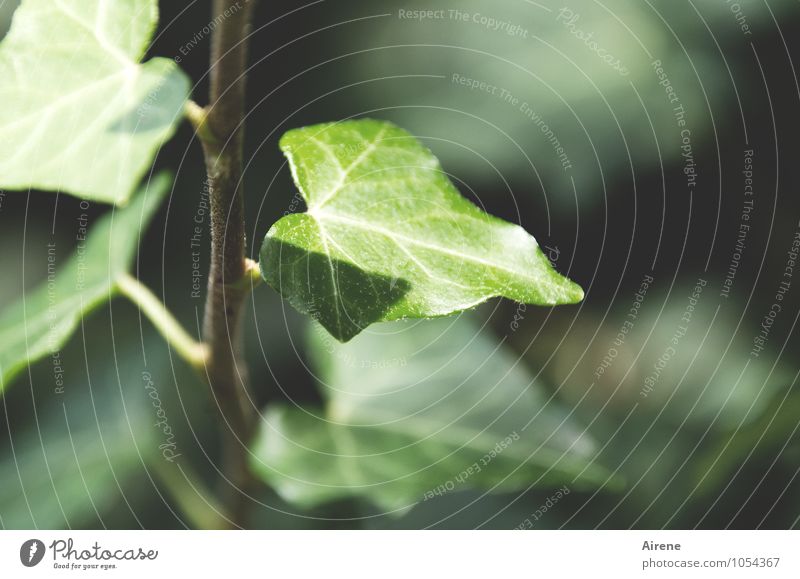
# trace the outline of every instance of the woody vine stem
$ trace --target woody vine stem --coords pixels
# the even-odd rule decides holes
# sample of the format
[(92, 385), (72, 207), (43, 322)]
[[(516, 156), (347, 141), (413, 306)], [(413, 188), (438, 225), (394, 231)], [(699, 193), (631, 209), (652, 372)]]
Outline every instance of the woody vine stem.
[(243, 307), (256, 277), (258, 266), (246, 258), (246, 248), (242, 176), (247, 58), (252, 14), (256, 1), (212, 0), (212, 19), (218, 23), (213, 32), (211, 44), (209, 105), (203, 108), (191, 102), (187, 105), (187, 113), (203, 146), (210, 195), (211, 245), (210, 267), (203, 325), (203, 340), (207, 349), (205, 371), (212, 395), (219, 410), (223, 435), (223, 501), (231, 527), (245, 527), (249, 492), (255, 486), (248, 465), (248, 446), (255, 423), (255, 411), (248, 395), (248, 379), (246, 367), (241, 358), (242, 324)]

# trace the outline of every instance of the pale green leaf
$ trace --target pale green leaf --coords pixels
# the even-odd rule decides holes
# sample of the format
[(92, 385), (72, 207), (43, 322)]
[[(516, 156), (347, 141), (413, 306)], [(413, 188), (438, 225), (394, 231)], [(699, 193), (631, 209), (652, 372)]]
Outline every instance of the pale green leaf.
[(48, 247), (46, 281), (30, 294), (11, 305), (0, 314), (0, 393), (24, 367), (50, 354), (56, 354), (79, 324), (83, 316), (113, 297), (117, 291), (116, 280), (127, 271), (136, 253), (142, 231), (161, 203), (169, 188), (172, 178), (161, 174), (141, 191), (127, 207), (113, 211), (102, 217), (92, 228), (85, 240), (80, 240), (73, 254), (62, 263), (57, 243)]
[(360, 120), (295, 129), (283, 135), (280, 145), (288, 159), (295, 182), (308, 206), (307, 213), (286, 215), (267, 232), (260, 254), (263, 277), (299, 311), (313, 315), (332, 335), (346, 342), (371, 323), (398, 319), (445, 316), (477, 305), (492, 297), (503, 296), (522, 303), (549, 305), (575, 303), (583, 298), (582, 288), (555, 272), (533, 237), (520, 227), (487, 214), (459, 194), (431, 152), (407, 132), (390, 123), (373, 120)]
[(173, 134), (189, 90), (189, 81), (172, 60), (161, 58), (140, 62), (151, 41), (158, 19), (156, 0), (24, 0), (14, 15), (10, 31), (0, 46), (0, 135), (0, 189), (39, 189), (63, 191), (88, 199), (120, 203), (126, 202), (147, 169), (161, 144)]
[(362, 335), (346, 345), (337, 344), (316, 324), (312, 347), (326, 402), (325, 411), (282, 405), (268, 406), (254, 448), (253, 468), (285, 499), (306, 508), (344, 497), (364, 497), (387, 511), (400, 511), (446, 492), (476, 489), (498, 492), (567, 485), (570, 489), (614, 483), (605, 469), (593, 462), (597, 446), (565, 409), (555, 402), (522, 365), (491, 333), (461, 318), (454, 320), (407, 321), (377, 326), (373, 335)]

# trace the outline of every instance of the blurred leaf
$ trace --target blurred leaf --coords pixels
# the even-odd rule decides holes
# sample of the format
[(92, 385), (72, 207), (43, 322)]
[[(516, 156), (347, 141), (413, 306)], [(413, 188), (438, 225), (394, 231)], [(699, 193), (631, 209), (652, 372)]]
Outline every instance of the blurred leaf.
[(741, 468), (748, 459), (761, 457), (770, 450), (780, 448), (782, 452), (800, 449), (798, 418), (800, 414), (800, 395), (782, 392), (775, 397), (773, 402), (757, 421), (742, 426), (728, 436), (721, 437), (713, 446), (698, 462), (695, 469), (695, 474), (702, 491), (707, 493), (717, 490), (729, 482), (732, 473), (737, 467)]
[(367, 498), (385, 510), (400, 511), (444, 492), (476, 488), (496, 492), (560, 485), (592, 486), (611, 482), (607, 471), (593, 462), (595, 445), (565, 410), (551, 400), (521, 364), (501, 343), (464, 319), (378, 325), (375, 335), (362, 335), (349, 344), (338, 345), (316, 326), (313, 348), (325, 387), (326, 409), (323, 417), (285, 404), (268, 407), (254, 450), (254, 468), (285, 500), (307, 507), (349, 496)]
[[(679, 282), (666, 289), (656, 281), (642, 295), (639, 284), (625, 288), (605, 316), (582, 311), (579, 324), (557, 311), (546, 320), (527, 319), (512, 339), (534, 365), (546, 365), (549, 382), (563, 385), (558, 392), (583, 420), (592, 420), (591, 435), (608, 442), (601, 455), (602, 464), (620, 471), (628, 484), (623, 498), (616, 499), (610, 512), (607, 496), (599, 495), (571, 524), (575, 529), (590, 526), (653, 528), (665, 526), (684, 528), (698, 524), (714, 494), (728, 483), (727, 474), (754, 446), (736, 450), (732, 446), (720, 456), (720, 463), (708, 470), (733, 431), (759, 433), (775, 411), (769, 408), (775, 396), (783, 397), (792, 378), (787, 364), (765, 350), (757, 359), (749, 355), (756, 331), (741, 321), (747, 304), (733, 297), (721, 306), (718, 299), (719, 279), (710, 278), (698, 294), (698, 283)], [(740, 480), (736, 486), (748, 495), (752, 481)], [(701, 488), (695, 485), (707, 473)], [(587, 343), (587, 333), (595, 336)]]
[(0, 493), (0, 521), (5, 529), (43, 528), (63, 528), (97, 516), (119, 499), (120, 491), (114, 476), (123, 478), (138, 458), (135, 447), (118, 416), (116, 421), (106, 420), (100, 425), (86, 415), (77, 414), (69, 417), (55, 415), (42, 426), (41, 435), (31, 428), (15, 442), (13, 455), (4, 459), (0, 465), (6, 474)]
[[(572, 214), (587, 203), (602, 203), (606, 196), (627, 193), (630, 187), (618, 185), (617, 179), (631, 180), (631, 164), (639, 172), (681, 162), (680, 131), (675, 121), (673, 107), (651, 64), (659, 59), (688, 115), (695, 149), (714, 137), (712, 113), (738, 115), (736, 97), (749, 87), (734, 85), (726, 67), (744, 42), (730, 3), (703, 2), (690, 6), (670, 0), (617, 3), (612, 7), (596, 2), (492, 2), (485, 0), (443, 0), (434, 7), (442, 17), (419, 19), (399, 15), (433, 8), (423, 0), (386, 0), (374, 9), (387, 14), (370, 22), (361, 35), (351, 35), (347, 64), (354, 62), (358, 72), (346, 81), (373, 79), (381, 82), (370, 90), (342, 91), (342, 108), (347, 111), (386, 110), (392, 120), (416, 134), (430, 138), (443, 165), (478, 189), (503, 191), (512, 179), (544, 181), (549, 208)], [(780, 0), (769, 3), (741, 3), (751, 28), (774, 27), (771, 15), (797, 10), (794, 0)], [(604, 61), (603, 57), (622, 62), (626, 75)]]
[(158, 58), (139, 64), (150, 43), (158, 18), (156, 0), (25, 0), (15, 13), (10, 31), (0, 46), (0, 78), (4, 79), (0, 112), (0, 187), (12, 189), (35, 188), (68, 192), (83, 198), (108, 202), (126, 203), (161, 144), (173, 134), (189, 90), (189, 81), (172, 60)]
[(281, 138), (281, 147), (289, 161), (295, 182), (308, 205), (308, 213), (288, 215), (276, 223), (268, 232), (261, 251), (262, 272), (266, 280), (303, 313), (310, 313), (335, 337), (346, 342), (371, 323), (398, 319), (443, 316), (469, 308), (500, 295), (524, 303), (550, 305), (580, 302), (584, 294), (578, 286), (555, 272), (533, 237), (517, 226), (486, 214), (459, 194), (429, 150), (405, 131), (389, 123), (371, 120), (324, 124), (290, 131)]
[[(701, 287), (685, 282), (674, 285), (667, 295), (663, 289), (652, 285), (643, 298), (640, 309), (634, 308), (636, 286), (616, 301), (611, 314), (602, 319), (587, 312), (581, 312), (581, 328), (570, 330), (571, 320), (565, 316), (558, 322), (550, 321), (541, 329), (534, 324), (514, 339), (519, 348), (525, 348), (534, 364), (547, 364), (550, 382), (565, 384), (560, 392), (571, 405), (583, 399), (591, 416), (600, 408), (613, 416), (612, 431), (617, 427), (617, 419), (626, 416), (634, 405), (638, 405), (637, 413), (646, 412), (648, 421), (656, 419), (670, 432), (677, 426), (703, 432), (707, 429), (727, 430), (757, 419), (768, 405), (773, 395), (791, 379), (788, 367), (766, 351), (758, 357), (750, 356), (753, 335), (741, 329), (739, 317), (745, 305), (734, 299), (718, 310), (716, 295), (719, 280), (710, 279)], [(596, 328), (596, 336), (587, 347), (585, 328)], [(527, 347), (534, 333), (537, 337), (534, 348)], [(586, 383), (594, 386), (586, 394)]]
[(56, 354), (74, 331), (84, 316), (103, 303), (112, 298), (117, 291), (115, 280), (127, 271), (136, 253), (142, 231), (157, 210), (169, 189), (171, 177), (161, 174), (142, 190), (128, 207), (113, 211), (100, 219), (84, 240), (80, 240), (75, 252), (63, 266), (59, 268), (55, 243), (48, 245), (47, 280), (40, 287), (7, 308), (0, 316), (0, 392), (28, 365), (50, 354)]
[[(145, 458), (159, 452), (158, 446), (155, 410), (145, 411), (150, 400), (142, 386), (140, 372), (129, 362), (138, 360), (133, 353), (121, 348), (116, 352), (119, 365), (93, 365), (89, 371), (91, 378), (73, 372), (60, 394), (37, 387), (31, 404), (11, 405), (7, 396), (0, 404), (10, 421), (9, 435), (0, 440), (0, 528), (8, 529), (105, 527), (106, 514), (113, 508), (121, 515), (130, 508), (131, 489), (127, 484), (136, 473), (141, 474)], [(44, 373), (36, 385), (43, 385), (48, 381)], [(136, 522), (125, 519), (128, 527)]]

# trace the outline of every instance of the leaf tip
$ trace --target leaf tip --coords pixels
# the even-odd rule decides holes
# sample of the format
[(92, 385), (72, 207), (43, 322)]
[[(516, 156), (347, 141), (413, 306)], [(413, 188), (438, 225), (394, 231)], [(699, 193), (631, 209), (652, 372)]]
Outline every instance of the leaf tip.
[(581, 286), (573, 281), (566, 278), (565, 279), (567, 283), (568, 293), (567, 304), (576, 304), (582, 302), (585, 296), (585, 292)]

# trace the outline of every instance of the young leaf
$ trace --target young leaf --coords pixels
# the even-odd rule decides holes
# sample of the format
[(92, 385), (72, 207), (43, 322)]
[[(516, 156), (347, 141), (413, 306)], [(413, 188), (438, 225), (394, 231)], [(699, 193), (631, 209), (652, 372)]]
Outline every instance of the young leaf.
[(76, 252), (60, 267), (57, 247), (48, 245), (47, 280), (33, 292), (19, 300), (0, 314), (0, 393), (24, 367), (50, 354), (56, 354), (76, 328), (82, 317), (113, 297), (117, 291), (116, 279), (127, 272), (135, 255), (142, 229), (157, 210), (170, 186), (171, 178), (163, 174), (156, 178), (138, 194), (128, 207), (113, 211), (99, 220), (84, 241), (80, 241)]
[(288, 159), (296, 185), (308, 205), (307, 213), (285, 216), (268, 231), (261, 250), (261, 267), (264, 278), (300, 311), (311, 314), (336, 338), (346, 342), (374, 321), (443, 316), (473, 307), (492, 297), (503, 296), (523, 303), (547, 305), (575, 303), (583, 298), (582, 288), (555, 272), (533, 237), (520, 227), (488, 215), (459, 194), (432, 153), (407, 132), (390, 123), (370, 119), (312, 126), (287, 132), (279, 144)]
[(171, 59), (157, 58), (140, 64), (154, 32), (158, 17), (156, 0), (24, 0), (14, 15), (10, 31), (0, 46), (0, 101), (0, 189), (40, 189), (64, 191), (87, 199), (124, 204), (149, 166), (157, 150), (173, 133), (189, 91), (189, 81)]
[(379, 335), (361, 336), (346, 345), (338, 345), (318, 327), (312, 344), (326, 401), (325, 414), (282, 404), (268, 407), (253, 449), (253, 469), (285, 499), (306, 508), (328, 501), (353, 496), (368, 499), (387, 511), (399, 511), (444, 492), (471, 489), (499, 492), (566, 484), (572, 488), (612, 483), (606, 470), (592, 461), (597, 446), (559, 404), (555, 403), (518, 360), (491, 335), (463, 319), (397, 323), (379, 328)]

